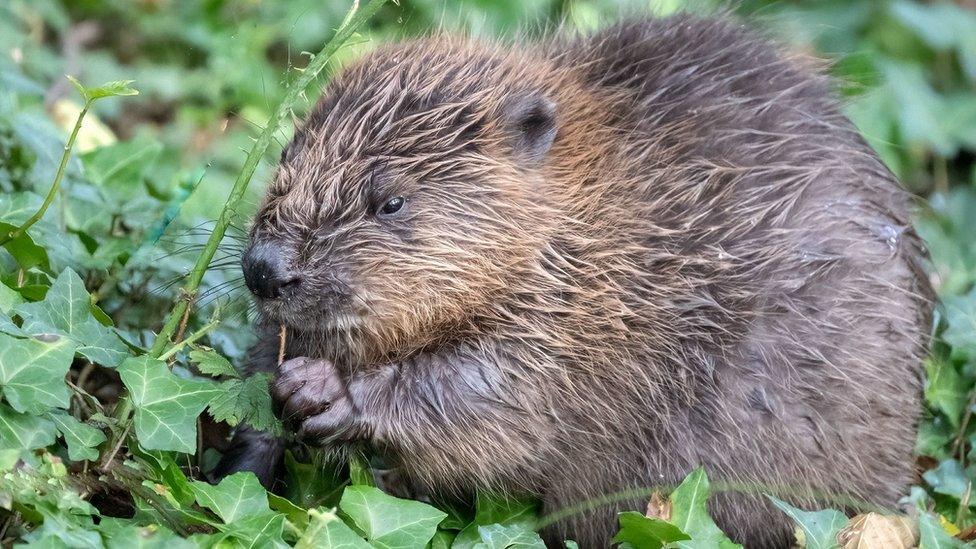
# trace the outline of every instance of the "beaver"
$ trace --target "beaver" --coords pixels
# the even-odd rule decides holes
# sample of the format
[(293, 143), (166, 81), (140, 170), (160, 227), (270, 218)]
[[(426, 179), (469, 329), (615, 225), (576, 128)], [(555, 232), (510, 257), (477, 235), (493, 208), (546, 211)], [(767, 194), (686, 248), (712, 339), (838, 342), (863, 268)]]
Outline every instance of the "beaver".
[[(260, 308), (252, 367), (276, 371), (280, 324), (288, 330), (287, 356), (272, 390), (302, 439), (330, 448), (364, 440), (415, 483), (433, 493), (467, 494), (479, 489), (536, 496), (547, 513), (628, 489), (674, 484), (699, 466), (716, 481), (780, 493), (799, 506), (816, 507), (854, 501), (891, 508), (910, 485), (932, 300), (923, 270), (924, 250), (910, 223), (912, 200), (843, 114), (828, 77), (804, 57), (788, 55), (776, 42), (725, 16), (680, 15), (622, 22), (591, 35), (557, 35), (518, 46), (438, 35), (380, 47), (337, 74), (289, 144), (253, 223), (242, 269)], [(730, 538), (754, 548), (788, 546), (794, 527), (761, 495), (747, 491), (717, 493), (710, 502), (710, 513)], [(543, 530), (550, 546), (572, 538), (582, 547), (608, 546), (620, 510), (644, 508), (637, 499), (570, 515)], [(270, 486), (282, 446), (269, 435), (241, 430), (217, 471), (253, 470)]]

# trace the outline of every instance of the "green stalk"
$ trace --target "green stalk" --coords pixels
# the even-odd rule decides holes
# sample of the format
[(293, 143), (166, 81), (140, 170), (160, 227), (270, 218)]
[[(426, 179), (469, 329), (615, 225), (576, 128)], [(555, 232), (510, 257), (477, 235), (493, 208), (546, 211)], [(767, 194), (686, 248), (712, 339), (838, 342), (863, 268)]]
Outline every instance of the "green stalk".
[(58, 193), (74, 143), (81, 127), (83, 120), (95, 99), (88, 98), (78, 116), (75, 124), (67, 142), (64, 147), (60, 163), (54, 180), (40, 208), (23, 224), (0, 238), (0, 246), (5, 244), (21, 236), (34, 224), (42, 218)]
[(284, 117), (289, 113), (301, 94), (328, 63), (331, 57), (359, 27), (376, 13), (387, 0), (372, 0), (364, 7), (349, 16), (333, 37), (318, 54), (314, 56), (298, 78), (288, 88), (285, 95), (252, 147), (202, 253), (191, 271), (182, 292), (183, 298), (179, 300), (167, 318), (148, 354), (153, 357), (159, 357), (164, 351), (193, 299), (207, 269), (227, 228), (236, 212), (257, 166), (273, 139)]
[[(365, 7), (357, 10), (358, 1), (333, 37), (309, 63), (298, 78), (290, 84), (283, 98), (249, 152), (241, 172), (236, 180), (204, 249), (195, 264), (181, 293), (182, 297), (168, 316), (147, 354), (155, 359), (163, 356), (172, 336), (195, 297), (196, 292), (225, 232), (238, 208), (258, 164), (269, 146), (284, 117), (288, 114), (302, 93), (324, 68), (335, 53), (353, 34), (385, 4), (386, 0), (371, 0)], [(122, 394), (112, 415), (119, 420), (119, 427), (105, 444), (109, 448), (120, 442), (118, 433), (125, 433), (130, 421), (133, 408), (127, 392)]]

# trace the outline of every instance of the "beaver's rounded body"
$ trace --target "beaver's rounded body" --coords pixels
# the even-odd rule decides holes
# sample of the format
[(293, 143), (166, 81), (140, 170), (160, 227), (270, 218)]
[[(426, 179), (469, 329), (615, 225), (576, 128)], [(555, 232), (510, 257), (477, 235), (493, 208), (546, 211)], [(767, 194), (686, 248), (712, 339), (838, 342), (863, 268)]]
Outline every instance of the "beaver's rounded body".
[[(253, 232), (253, 244), (276, 249), (275, 264), (301, 282), (293, 294), (265, 296), (261, 304), (267, 323), (289, 325), (289, 356), (319, 359), (288, 365), (276, 390), (305, 435), (323, 440), (368, 439), (411, 477), (434, 491), (466, 492), (481, 487), (536, 494), (550, 511), (628, 488), (672, 484), (700, 465), (714, 481), (794, 490), (796, 504), (824, 505), (813, 492), (893, 507), (910, 483), (930, 309), (919, 243), (909, 225), (909, 198), (841, 113), (824, 77), (726, 20), (679, 17), (616, 26), (593, 36), (511, 49), (437, 37), (381, 49), (338, 76), (289, 149)], [(723, 529), (750, 546), (786, 546), (794, 528), (760, 496), (721, 494), (714, 497), (710, 511)], [(547, 540), (575, 539), (583, 547), (605, 546), (616, 528), (616, 511), (643, 508), (637, 501), (571, 517), (546, 531)], [(255, 467), (246, 451), (229, 454), (223, 468)], [(273, 368), (275, 328), (257, 345)], [(391, 215), (390, 195), (405, 200)]]

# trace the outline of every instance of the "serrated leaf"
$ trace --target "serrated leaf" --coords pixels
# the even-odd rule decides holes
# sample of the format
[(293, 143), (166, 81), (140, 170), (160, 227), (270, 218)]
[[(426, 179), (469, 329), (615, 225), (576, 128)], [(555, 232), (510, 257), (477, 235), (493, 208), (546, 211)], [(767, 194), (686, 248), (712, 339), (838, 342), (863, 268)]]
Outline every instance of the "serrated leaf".
[(613, 539), (614, 543), (627, 543), (635, 549), (659, 549), (666, 543), (692, 539), (675, 525), (657, 518), (650, 518), (636, 512), (628, 511), (619, 514), (620, 529)]
[(122, 80), (106, 82), (100, 86), (89, 88), (85, 86), (75, 78), (67, 74), (66, 77), (71, 82), (86, 101), (115, 96), (129, 96), (138, 95), (139, 92), (129, 86), (134, 80)]
[(310, 509), (308, 512), (309, 524), (302, 536), (295, 545), (295, 549), (317, 549), (321, 548), (340, 549), (372, 549), (372, 546), (368, 543), (336, 516), (334, 512), (322, 510)]
[(218, 391), (216, 385), (211, 382), (185, 380), (176, 376), (169, 370), (164, 362), (144, 356), (125, 360), (119, 368), (119, 373), (123, 383), (129, 390), (134, 408), (134, 425), (140, 445), (147, 449), (168, 450), (193, 453), (196, 449), (197, 418)]
[(200, 505), (209, 509), (216, 513), (224, 523), (230, 524), (249, 516), (262, 515), (270, 511), (266, 490), (261, 485), (256, 476), (250, 472), (240, 472), (223, 478), (217, 486), (195, 480), (190, 486), (196, 496), (196, 500)]
[[(709, 515), (707, 508), (707, 500), (710, 494), (709, 481), (703, 469), (699, 468), (690, 473), (672, 493), (670, 497), (672, 505), (672, 523), (689, 536), (695, 542), (702, 542), (719, 545), (721, 547), (741, 547), (730, 540), (718, 527)], [(678, 546), (686, 546), (684, 542), (679, 542)]]
[(838, 511), (831, 509), (812, 512), (802, 510), (772, 496), (767, 495), (774, 505), (788, 515), (793, 522), (804, 532), (805, 540), (805, 546), (810, 549), (832, 549), (838, 545), (837, 535), (849, 522), (847, 516)]
[(41, 341), (33, 338), (21, 339), (0, 333), (0, 392), (12, 407), (19, 412), (38, 414), (52, 408), (68, 406), (69, 394), (64, 379), (70, 367), (74, 354), (74, 343), (65, 338), (53, 336), (52, 341)]
[(73, 270), (65, 269), (58, 277), (48, 291), (43, 301), (19, 305), (16, 310), (24, 320), (22, 327), (24, 332), (31, 334), (58, 334), (70, 339), (77, 344), (77, 352), (92, 362), (111, 367), (116, 366), (129, 355), (127, 347), (111, 328), (104, 326), (95, 319), (91, 311), (91, 298), (79, 276)]
[(383, 549), (406, 549), (425, 546), (433, 537), (439, 523), (448, 515), (430, 506), (420, 502), (397, 498), (388, 495), (376, 488), (367, 486), (349, 486), (343, 493), (339, 507), (365, 535), (372, 546)]
[(50, 421), (39, 416), (19, 413), (5, 404), (0, 403), (0, 450), (14, 450), (27, 451), (48, 446), (55, 442), (56, 432), (55, 425)]
[(209, 406), (210, 415), (217, 421), (224, 421), (232, 426), (236, 426), (240, 423), (245, 423), (260, 431), (268, 431), (277, 433), (281, 431), (280, 423), (274, 415), (269, 388), (270, 374), (259, 373), (244, 379), (232, 379), (220, 383), (220, 390), (214, 397)]
[(199, 371), (204, 374), (216, 377), (219, 376), (225, 376), (238, 377), (237, 372), (233, 366), (226, 358), (211, 350), (195, 349), (189, 353), (189, 357), (192, 362), (196, 364)]
[(83, 423), (72, 416), (62, 411), (56, 411), (48, 414), (48, 418), (53, 421), (64, 438), (67, 445), (69, 458), (74, 461), (95, 460), (100, 456), (96, 447), (106, 440), (104, 433), (99, 429)]

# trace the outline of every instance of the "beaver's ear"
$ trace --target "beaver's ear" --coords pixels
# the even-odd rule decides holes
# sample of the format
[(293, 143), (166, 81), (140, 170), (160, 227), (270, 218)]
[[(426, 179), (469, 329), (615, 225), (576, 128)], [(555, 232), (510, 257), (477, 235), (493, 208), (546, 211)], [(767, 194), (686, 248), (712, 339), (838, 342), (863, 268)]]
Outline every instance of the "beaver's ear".
[(556, 104), (548, 98), (539, 94), (528, 94), (513, 98), (506, 107), (506, 118), (512, 140), (513, 151), (520, 160), (532, 164), (537, 163), (544, 159), (546, 154), (552, 145), (557, 132), (556, 117)]

